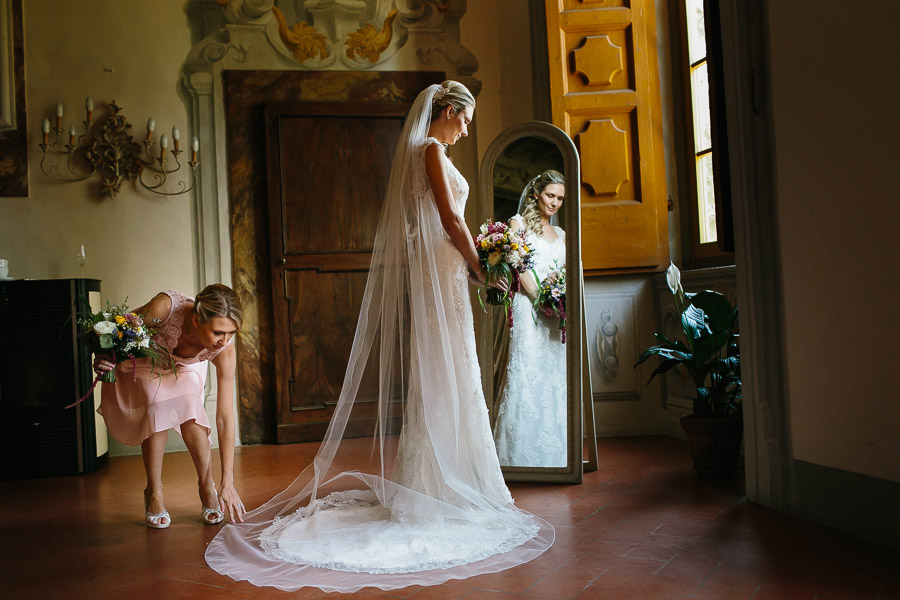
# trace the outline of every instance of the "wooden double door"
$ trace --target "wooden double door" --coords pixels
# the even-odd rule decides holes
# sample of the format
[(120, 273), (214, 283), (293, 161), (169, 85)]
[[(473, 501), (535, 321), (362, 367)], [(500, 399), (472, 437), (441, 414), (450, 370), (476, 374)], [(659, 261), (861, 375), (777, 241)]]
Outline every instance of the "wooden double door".
[[(275, 324), (277, 411), (277, 439), (279, 443), (321, 440), (332, 417), (341, 388), (363, 298), (377, 225), (390, 175), (392, 157), (409, 104), (400, 102), (322, 103), (268, 103), (265, 108), (267, 145), (269, 229), (272, 261), (273, 313)], [(374, 370), (368, 369), (361, 385), (347, 431), (348, 435), (366, 435), (373, 430), (377, 409), (377, 381)]]

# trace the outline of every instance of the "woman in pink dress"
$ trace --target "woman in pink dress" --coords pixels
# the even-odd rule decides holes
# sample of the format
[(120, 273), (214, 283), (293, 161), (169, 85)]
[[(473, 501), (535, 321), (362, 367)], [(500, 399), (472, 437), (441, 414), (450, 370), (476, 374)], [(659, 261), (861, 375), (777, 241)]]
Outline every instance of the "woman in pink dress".
[[(145, 496), (145, 521), (148, 527), (162, 529), (171, 525), (171, 517), (165, 508), (161, 475), (164, 451), (169, 429), (174, 429), (182, 436), (197, 471), (203, 521), (208, 524), (221, 523), (227, 511), (232, 521), (243, 520), (244, 507), (233, 483), (234, 433), (233, 395), (236, 354), (233, 339), (241, 323), (242, 311), (239, 299), (232, 289), (219, 283), (205, 287), (194, 299), (174, 290), (162, 291), (147, 303), (133, 311), (141, 316), (148, 327), (155, 329), (154, 340), (164, 355), (161, 364), (152, 365), (149, 358), (114, 363), (109, 355), (97, 353), (93, 366), (98, 373), (116, 369), (116, 382), (103, 384), (100, 410), (110, 434), (121, 443), (141, 446), (147, 481)], [(203, 395), (209, 361), (216, 366), (218, 396), (216, 421), (221, 461), (221, 486), (217, 494), (212, 474), (209, 437), (211, 429), (204, 405)]]

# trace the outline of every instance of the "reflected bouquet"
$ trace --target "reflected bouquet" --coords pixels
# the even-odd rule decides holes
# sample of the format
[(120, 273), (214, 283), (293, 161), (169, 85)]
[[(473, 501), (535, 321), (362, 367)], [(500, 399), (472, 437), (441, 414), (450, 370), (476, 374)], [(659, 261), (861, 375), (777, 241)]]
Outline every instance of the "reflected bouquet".
[(565, 264), (560, 268), (557, 264), (557, 269), (550, 271), (540, 284), (535, 302), (535, 308), (549, 318), (558, 317), (562, 343), (566, 343), (566, 273)]
[(479, 258), (486, 271), (488, 281), (499, 278), (505, 278), (509, 284), (508, 291), (502, 291), (484, 284), (488, 304), (503, 305), (508, 313), (508, 326), (512, 327), (511, 299), (520, 288), (519, 275), (533, 268), (534, 263), (533, 252), (527, 244), (524, 230), (513, 232), (506, 223), (488, 219), (480, 228), (480, 232), (474, 239)]

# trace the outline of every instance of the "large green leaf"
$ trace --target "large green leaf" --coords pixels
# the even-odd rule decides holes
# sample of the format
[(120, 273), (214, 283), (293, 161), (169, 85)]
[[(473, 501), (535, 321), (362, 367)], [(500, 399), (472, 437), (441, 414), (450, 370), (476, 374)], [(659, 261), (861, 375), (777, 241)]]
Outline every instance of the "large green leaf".
[(684, 363), (682, 360), (672, 358), (661, 362), (657, 369), (653, 372), (648, 380), (647, 384), (649, 384), (656, 375), (661, 375), (667, 372), (673, 368)]
[(698, 362), (703, 363), (707, 362), (713, 355), (722, 350), (728, 340), (728, 336), (727, 332), (718, 332), (702, 337), (695, 345), (695, 356)]
[(689, 304), (681, 315), (682, 327), (686, 336), (691, 339), (696, 339), (709, 331), (706, 322), (706, 317), (704, 312), (693, 305)]
[(668, 339), (665, 335), (659, 333), (655, 333), (654, 335), (658, 342), (661, 342), (661, 345), (665, 345), (684, 352), (690, 352), (689, 348), (682, 342), (678, 340), (672, 340)]
[(693, 362), (693, 355), (665, 346), (655, 346), (645, 350), (640, 356), (634, 367), (638, 366), (654, 355), (659, 356), (665, 359), (676, 359), (683, 362)]
[(734, 319), (735, 313), (731, 303), (721, 293), (706, 290), (697, 294), (691, 299), (691, 305), (704, 313), (706, 317), (706, 323), (712, 332), (726, 332), (730, 330)]

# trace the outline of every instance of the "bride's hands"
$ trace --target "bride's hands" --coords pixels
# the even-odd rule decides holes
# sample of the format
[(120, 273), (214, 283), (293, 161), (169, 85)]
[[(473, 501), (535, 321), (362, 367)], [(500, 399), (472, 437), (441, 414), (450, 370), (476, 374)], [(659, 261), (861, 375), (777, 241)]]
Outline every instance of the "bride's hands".
[[(482, 267), (477, 272), (470, 269), (469, 272), (469, 281), (474, 285), (481, 287), (485, 285), (486, 275), (484, 268)], [(509, 283), (505, 277), (493, 277), (487, 282), (487, 286), (495, 288), (503, 292), (508, 291)]]
[(488, 283), (489, 286), (497, 289), (503, 292), (507, 292), (509, 288), (509, 284), (508, 280), (504, 277), (496, 277), (491, 279)]

